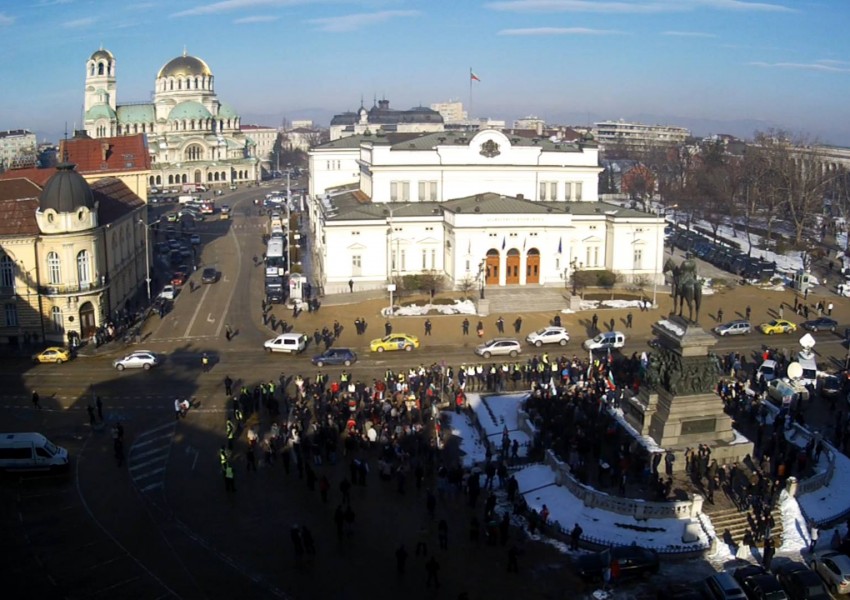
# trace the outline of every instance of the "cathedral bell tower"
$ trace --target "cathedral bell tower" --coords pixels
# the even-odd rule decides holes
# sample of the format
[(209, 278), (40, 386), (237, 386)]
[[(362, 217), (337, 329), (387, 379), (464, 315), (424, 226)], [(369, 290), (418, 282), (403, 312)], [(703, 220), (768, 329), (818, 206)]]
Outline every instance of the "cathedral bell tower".
[(101, 48), (92, 54), (86, 64), (86, 82), (84, 111), (88, 112), (93, 106), (104, 104), (109, 106), (114, 113), (116, 109), (116, 96), (115, 57), (107, 50)]

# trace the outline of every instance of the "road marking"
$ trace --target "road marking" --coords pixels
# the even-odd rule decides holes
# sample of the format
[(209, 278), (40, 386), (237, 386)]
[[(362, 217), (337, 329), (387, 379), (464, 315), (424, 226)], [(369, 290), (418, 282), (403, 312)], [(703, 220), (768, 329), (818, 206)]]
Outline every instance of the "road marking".
[(213, 323), (217, 320), (213, 317), (213, 313), (209, 313), (207, 318), (207, 322)]
[(202, 296), (196, 307), (191, 319), (184, 333), (184, 337), (188, 337), (189, 333), (193, 326), (201, 308), (205, 299), (211, 288), (211, 286), (206, 286), (203, 291)]
[[(168, 448), (160, 448), (156, 450), (162, 454), (162, 455), (144, 462), (132, 465), (129, 470), (132, 471), (136, 470), (161, 462), (165, 456), (165, 453), (167, 453)], [(162, 453), (164, 449), (166, 452)], [(155, 474), (158, 471), (154, 471)]]
[[(242, 265), (241, 249), (234, 230), (230, 229), (229, 234), (232, 238), (236, 252), (236, 265)], [(228, 299), (223, 312), (224, 317), (226, 318), (234, 296), (236, 291), (237, 286), (235, 284), (231, 289)], [(224, 325), (224, 318), (219, 321), (219, 325), (216, 331), (216, 337), (220, 337), (223, 325)]]

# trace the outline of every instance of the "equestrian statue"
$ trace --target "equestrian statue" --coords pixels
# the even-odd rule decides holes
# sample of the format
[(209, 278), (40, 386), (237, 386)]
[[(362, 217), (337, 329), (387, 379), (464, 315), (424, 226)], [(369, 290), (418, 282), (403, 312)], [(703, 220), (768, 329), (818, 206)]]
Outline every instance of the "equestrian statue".
[(682, 316), (685, 301), (689, 310), (688, 320), (694, 323), (698, 322), (702, 293), (702, 282), (698, 276), (696, 263), (689, 253), (681, 264), (676, 265), (672, 258), (668, 258), (663, 269), (664, 273), (672, 273), (673, 313), (676, 314), (676, 305), (678, 301), (678, 316)]

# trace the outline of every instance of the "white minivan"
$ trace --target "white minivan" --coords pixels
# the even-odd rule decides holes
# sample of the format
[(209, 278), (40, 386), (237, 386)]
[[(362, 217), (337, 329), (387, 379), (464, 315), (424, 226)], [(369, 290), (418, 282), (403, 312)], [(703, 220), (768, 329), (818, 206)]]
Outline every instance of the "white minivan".
[(6, 433), (0, 434), (0, 470), (52, 470), (67, 467), (69, 463), (69, 458), (67, 450), (52, 443), (43, 434), (32, 432), (25, 433)]
[(268, 340), (264, 343), (264, 347), (267, 352), (281, 352), (294, 354), (302, 352), (306, 347), (308, 340), (306, 334), (292, 332), (282, 334), (272, 339)]
[(585, 341), (584, 344), (585, 349), (590, 350), (606, 350), (622, 348), (625, 342), (625, 336), (622, 332), (616, 331), (604, 332), (598, 334), (593, 338)]

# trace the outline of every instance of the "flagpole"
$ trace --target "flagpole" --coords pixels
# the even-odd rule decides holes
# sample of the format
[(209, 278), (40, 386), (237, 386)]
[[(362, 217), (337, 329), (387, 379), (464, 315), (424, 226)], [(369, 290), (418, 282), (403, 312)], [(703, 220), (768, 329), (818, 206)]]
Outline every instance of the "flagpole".
[(468, 120), (471, 121), (473, 113), (472, 104), (472, 89), (473, 85), (472, 70), (470, 66), (469, 73), (469, 103)]

